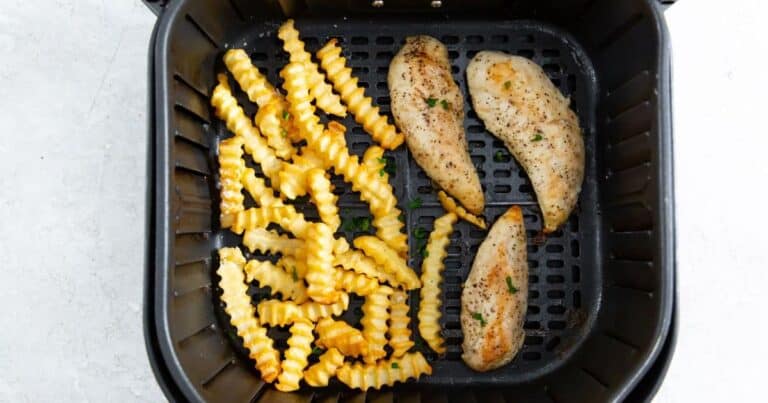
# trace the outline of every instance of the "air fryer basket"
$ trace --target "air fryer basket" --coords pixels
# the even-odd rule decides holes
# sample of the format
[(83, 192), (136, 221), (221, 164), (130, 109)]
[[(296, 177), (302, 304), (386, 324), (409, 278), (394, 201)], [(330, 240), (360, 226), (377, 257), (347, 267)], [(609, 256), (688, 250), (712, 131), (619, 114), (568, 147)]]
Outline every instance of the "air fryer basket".
[[(655, 2), (636, 0), (519, 1), (506, 5), (501, 2), (448, 2), (437, 11), (416, 2), (386, 1), (385, 8), (372, 8), (368, 2), (309, 0), (305, 3), (244, 0), (174, 0), (160, 15), (150, 59), (152, 135), (150, 170), (148, 291), (148, 344), (156, 371), (172, 386), (165, 393), (181, 393), (187, 400), (222, 401), (419, 400), (473, 401), (485, 398), (530, 401), (607, 401), (625, 398), (657, 356), (668, 331), (672, 314), (674, 261), (668, 52), (663, 21)], [(490, 373), (473, 373), (461, 362), (461, 333), (458, 319), (460, 290), (484, 233), (460, 222), (452, 236), (444, 276), (442, 326), (449, 350), (437, 358), (422, 342), (416, 345), (433, 363), (433, 376), (365, 396), (337, 386), (319, 393), (308, 389), (292, 394), (278, 393), (259, 379), (218, 301), (216, 249), (240, 243), (238, 237), (218, 228), (215, 144), (228, 131), (213, 115), (207, 102), (218, 72), (224, 71), (220, 58), (226, 47), (246, 48), (256, 65), (278, 84), (278, 70), (288, 61), (274, 33), (287, 13), (294, 17), (310, 52), (332, 37), (338, 37), (353, 70), (384, 112), (390, 112), (386, 75), (388, 63), (407, 35), (429, 34), (447, 44), (455, 78), (465, 94), (466, 128), (472, 158), (481, 177), (487, 202), (486, 218), (491, 222), (512, 204), (522, 205), (529, 238), (530, 283), (525, 345), (512, 364)], [(584, 129), (587, 158), (586, 176), (578, 207), (565, 226), (538, 245), (533, 240), (542, 223), (529, 180), (499, 141), (488, 133), (471, 109), (463, 71), (474, 53), (483, 49), (500, 50), (534, 59), (571, 101)], [(418, 196), (424, 207), (405, 212), (408, 232), (419, 226), (431, 231), (433, 220), (443, 212), (427, 177), (402, 148), (386, 155), (396, 161), (397, 172), (391, 180), (401, 206)], [(346, 216), (367, 216), (367, 208), (341, 181), (335, 180), (341, 209)], [(351, 151), (361, 155), (371, 140), (349, 117), (344, 122)], [(344, 320), (358, 322), (360, 299), (353, 298)], [(411, 242), (411, 267), (421, 267), (416, 244)], [(276, 329), (269, 332), (283, 347), (287, 332)], [(418, 304), (418, 292), (411, 294), (412, 317)], [(237, 94), (248, 112), (247, 97)], [(264, 291), (252, 288), (255, 301)]]

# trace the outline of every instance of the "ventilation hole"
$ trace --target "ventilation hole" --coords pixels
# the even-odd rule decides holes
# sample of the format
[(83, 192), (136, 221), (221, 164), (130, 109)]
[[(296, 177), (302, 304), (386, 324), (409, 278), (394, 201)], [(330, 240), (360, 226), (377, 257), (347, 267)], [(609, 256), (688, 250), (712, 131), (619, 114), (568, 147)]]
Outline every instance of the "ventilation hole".
[(377, 37), (376, 40), (376, 44), (381, 45), (390, 45), (394, 43), (394, 39), (391, 37), (387, 36), (385, 37)]
[(319, 44), (319, 39), (315, 37), (308, 37), (304, 39), (305, 44), (311, 46), (309, 47), (318, 46)]
[(456, 260), (446, 260), (444, 264), (445, 268), (447, 269), (451, 269), (455, 270), (460, 268), (461, 264), (461, 262)]
[(559, 336), (555, 336), (547, 343), (545, 347), (546, 351), (550, 352), (554, 350), (560, 343), (561, 342), (561, 338)]
[(558, 78), (552, 78), (551, 80), (554, 85), (559, 88), (561, 84), (561, 80)]
[(581, 295), (580, 291), (576, 290), (577, 291), (574, 291), (572, 296), (573, 300), (573, 302), (572, 304), (574, 308), (580, 308), (581, 306)]
[(564, 267), (564, 261), (560, 260), (547, 260), (547, 262), (546, 264), (548, 268), (560, 268)]
[(531, 185), (527, 184), (521, 184), (518, 189), (520, 193), (530, 194), (533, 191)]
[(417, 192), (421, 194), (430, 194), (432, 191), (432, 187), (430, 186), (420, 186), (417, 188)]
[(449, 236), (449, 238), (453, 240), (458, 239), (459, 239), (463, 236), (462, 235), (458, 230), (454, 230)]
[(527, 314), (532, 315), (538, 314), (540, 313), (540, 309), (538, 306), (530, 305), (527, 310)]
[(578, 266), (573, 266), (572, 269), (572, 276), (573, 282), (580, 282), (580, 267)]
[(560, 330), (564, 329), (566, 325), (566, 321), (549, 321), (547, 325), (547, 327), (551, 330)]
[(420, 171), (417, 173), (417, 177), (421, 179), (429, 179), (427, 175), (424, 171)]
[(529, 34), (530, 35), (526, 35), (523, 39), (528, 43), (533, 43), (534, 41), (534, 36)]
[(549, 275), (547, 276), (546, 277), (546, 282), (550, 284), (559, 284), (564, 283), (565, 279), (565, 277), (561, 275)]
[(576, 91), (576, 77), (573, 75), (569, 75), (567, 76), (566, 87), (568, 92), (573, 93)]
[(467, 58), (471, 59), (472, 58), (479, 52), (476, 50), (469, 50), (471, 51), (467, 51), (466, 54)]
[(542, 68), (546, 73), (551, 74), (556, 74), (561, 72), (561, 67), (557, 64), (544, 64)]
[(540, 294), (539, 291), (535, 290), (530, 290), (529, 293), (529, 298), (532, 299), (536, 299), (538, 298)]
[(377, 89), (380, 90), (387, 90), (388, 88), (388, 84), (385, 82), (378, 82), (376, 86)]
[(469, 147), (472, 149), (478, 148), (482, 148), (485, 146), (485, 142), (481, 141), (469, 141)]
[[(538, 268), (539, 264), (539, 262), (535, 260), (529, 260), (528, 263), (529, 268), (533, 269)], [(529, 238), (530, 240), (530, 237)]]
[(457, 66), (451, 66), (451, 70), (452, 74), (456, 74), (460, 72), (460, 68)]
[(266, 53), (260, 52), (256, 52), (251, 54), (251, 59), (254, 61), (263, 61), (267, 60), (268, 56)]
[(574, 216), (573, 214), (569, 220), (570, 231), (574, 232), (578, 232), (579, 230), (579, 220), (578, 216), (574, 214)]
[(445, 44), (455, 44), (459, 42), (459, 37), (457, 36), (449, 35), (447, 36), (443, 36), (441, 39), (441, 41)]
[(563, 252), (564, 248), (562, 245), (547, 245), (545, 249), (547, 253), (559, 253)]
[(419, 225), (420, 224), (431, 224), (434, 220), (435, 218), (431, 216), (420, 216), (417, 221)]
[(542, 52), (543, 57), (559, 57), (560, 55), (560, 51), (556, 49), (544, 49)]
[(369, 69), (368, 67), (360, 66), (356, 67), (353, 67), (352, 70), (354, 74), (354, 75), (367, 74), (368, 74), (370, 70)]
[[(446, 276), (445, 278), (446, 284), (459, 285), (462, 281), (461, 277), (457, 276)], [(446, 308), (446, 312), (450, 313), (449, 309), (456, 309), (458, 312), (458, 308)]]
[(532, 284), (536, 284), (539, 282), (539, 278), (538, 275), (529, 275), (529, 283)]
[(511, 176), (511, 171), (507, 170), (494, 170), (493, 175), (494, 177), (499, 178), (507, 178)]
[(475, 155), (477, 156), (471, 156), (471, 159), (474, 165), (480, 165), (484, 163), (486, 159), (485, 156), (479, 155)]
[(529, 49), (523, 49), (517, 51), (517, 55), (523, 57), (528, 58), (530, 59), (534, 57), (534, 51)]
[(500, 193), (504, 194), (512, 192), (511, 191), (511, 186), (507, 185), (495, 185), (493, 190), (495, 194), (496, 193)]
[(460, 307), (446, 307), (445, 310), (446, 314), (455, 315), (459, 315), (460, 313)]
[(542, 328), (541, 327), (541, 323), (537, 321), (526, 321), (524, 325), (524, 329), (530, 330), (534, 330)]
[(579, 241), (577, 240), (572, 240), (571, 243), (571, 253), (573, 257), (579, 257), (580, 255), (580, 248)]
[(477, 172), (480, 179), (484, 179), (486, 175), (486, 172), (483, 170), (478, 169)]
[(451, 291), (446, 291), (445, 294), (446, 299), (456, 299), (460, 298), (460, 295), (462, 293), (458, 290), (449, 290)]
[(379, 67), (376, 69), (376, 73), (385, 77), (387, 77), (386, 76), (388, 72), (388, 67)]
[(546, 311), (550, 314), (556, 315), (560, 315), (564, 314), (566, 310), (564, 306), (560, 305), (552, 305), (554, 306), (549, 306)]
[(549, 236), (549, 238), (561, 238), (563, 235), (563, 233), (561, 229), (557, 229), (556, 231), (552, 232)]
[(483, 37), (478, 35), (468, 35), (466, 38), (466, 43), (472, 44), (476, 44), (483, 43)]
[(474, 245), (470, 247), (470, 253), (472, 254), (476, 254), (479, 248), (479, 245)]
[(492, 44), (493, 43), (497, 44), (500, 43), (505, 43), (509, 42), (509, 37), (506, 35), (493, 35), (490, 40)]
[(449, 51), (448, 54), (449, 59), (452, 60), (456, 59), (459, 57), (459, 53), (456, 51)]
[(358, 85), (361, 87), (366, 89), (369, 88), (369, 83), (364, 81), (363, 82), (359, 82)]
[(389, 51), (385, 52), (377, 52), (376, 55), (376, 60), (391, 60), (394, 56), (393, 52)]
[(367, 135), (366, 134), (365, 130), (361, 127), (357, 126), (353, 126), (352, 131), (353, 134), (363, 135)]
[(352, 52), (351, 56), (351, 60), (366, 60), (369, 58), (369, 54), (366, 52)]
[(544, 340), (543, 337), (539, 336), (526, 336), (524, 342), (525, 345), (539, 345), (543, 344)]
[(369, 145), (369, 143), (365, 142), (356, 142), (352, 144), (352, 150), (358, 152), (363, 151), (367, 149)]
[(495, 148), (505, 148), (505, 144), (500, 140), (494, 140), (492, 146)]
[(565, 298), (565, 292), (562, 290), (551, 290), (547, 291), (547, 298), (552, 299), (561, 299)]
[(351, 42), (351, 44), (356, 45), (363, 45), (368, 44), (368, 38), (366, 37), (352, 37)]
[(486, 234), (485, 232), (480, 230), (472, 229), (469, 234), (470, 238), (479, 239), (484, 239)]
[(532, 352), (524, 352), (522, 355), (522, 359), (526, 361), (536, 361), (541, 359), (542, 355), (540, 352), (530, 351)]
[(467, 130), (470, 133), (482, 133), (484, 130), (482, 126), (476, 125), (472, 125), (468, 127)]
[(468, 118), (473, 119), (479, 119), (475, 111), (470, 109), (467, 114)]
[(382, 105), (389, 105), (390, 103), (390, 97), (388, 96), (382, 96), (384, 97), (380, 97), (376, 98), (376, 100), (377, 104)]

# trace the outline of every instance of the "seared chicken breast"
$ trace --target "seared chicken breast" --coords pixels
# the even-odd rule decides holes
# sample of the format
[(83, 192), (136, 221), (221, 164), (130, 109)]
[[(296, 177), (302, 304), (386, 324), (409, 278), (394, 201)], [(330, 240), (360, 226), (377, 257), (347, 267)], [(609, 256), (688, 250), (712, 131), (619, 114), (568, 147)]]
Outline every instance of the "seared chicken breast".
[(388, 82), (391, 98), (391, 108), (396, 124), (405, 135), (406, 142), (414, 158), (432, 180), (474, 214), (481, 214), (484, 207), (484, 197), (479, 178), (468, 153), (468, 146), (463, 127), (464, 114), (463, 97), (458, 86), (453, 80), (446, 47), (436, 39), (428, 36), (407, 37), (405, 44), (391, 61), (388, 74)]
[(510, 362), (520, 349), (525, 337), (523, 326), (527, 309), (528, 279), (526, 236), (521, 209), (514, 205), (495, 222), (486, 238), (480, 246), (462, 292), (460, 320), (464, 337), (462, 358), (468, 366), (477, 371), (487, 371), (498, 368)]
[(566, 221), (577, 201), (584, 175), (584, 143), (577, 116), (569, 107), (569, 99), (563, 96), (537, 64), (525, 58), (494, 51), (481, 51), (473, 58), (467, 69), (468, 86), (474, 110), (490, 132), (503, 141), (514, 157), (528, 174), (542, 211), (545, 233), (553, 232)]

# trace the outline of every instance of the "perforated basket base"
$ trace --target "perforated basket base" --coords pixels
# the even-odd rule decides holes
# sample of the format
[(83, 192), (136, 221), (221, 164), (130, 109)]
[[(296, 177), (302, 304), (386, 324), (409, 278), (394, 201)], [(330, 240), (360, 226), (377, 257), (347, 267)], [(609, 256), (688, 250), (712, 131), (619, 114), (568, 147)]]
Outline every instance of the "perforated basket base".
[[(495, 371), (480, 374), (471, 370), (461, 360), (462, 333), (459, 319), (461, 287), (469, 272), (476, 252), (486, 233), (462, 221), (456, 225), (448, 250), (442, 287), (442, 333), (447, 343), (447, 353), (442, 356), (435, 355), (419, 337), (416, 319), (419, 298), (418, 291), (410, 293), (411, 326), (417, 349), (425, 354), (433, 366), (433, 374), (417, 380), (422, 384), (445, 385), (514, 384), (534, 379), (556, 368), (573, 352), (588, 332), (597, 309), (600, 281), (596, 227), (598, 220), (595, 169), (594, 121), (596, 84), (590, 62), (575, 42), (564, 32), (537, 23), (513, 21), (504, 23), (457, 21), (451, 25), (401, 21), (396, 24), (336, 18), (332, 20), (296, 21), (309, 52), (314, 52), (331, 37), (338, 38), (355, 75), (385, 113), (389, 114), (389, 96), (386, 79), (389, 62), (408, 35), (425, 34), (438, 38), (448, 47), (454, 77), (465, 95), (465, 124), (471, 156), (480, 176), (486, 199), (485, 217), (490, 224), (512, 205), (522, 205), (528, 237), (528, 259), (530, 274), (528, 310), (525, 324), (526, 336), (524, 347), (511, 363)], [(525, 173), (510, 156), (503, 144), (488, 132), (472, 110), (465, 79), (465, 67), (479, 50), (498, 50), (527, 57), (539, 64), (565, 95), (569, 97), (584, 129), (587, 161), (587, 172), (579, 204), (569, 221), (540, 245), (533, 242), (542, 225), (534, 193)], [(430, 180), (409, 156), (404, 146), (385, 156), (394, 159), (397, 171), (390, 179), (406, 219), (408, 233), (419, 227), (431, 232), (434, 219), (444, 214)], [(229, 47), (241, 47), (247, 50), (255, 64), (277, 85), (282, 84), (277, 73), (288, 60), (276, 35), (276, 23), (258, 26), (229, 43)], [(368, 206), (338, 177), (333, 177), (343, 218), (368, 216)], [(350, 150), (361, 156), (372, 140), (350, 116), (343, 120)], [(363, 299), (354, 295), (343, 319), (358, 327)], [(228, 317), (216, 301), (219, 323), (230, 330), (231, 340), (245, 361), (249, 358), (228, 323)], [(410, 235), (410, 266), (419, 273), (422, 259), (419, 253), (419, 241)], [(239, 245), (241, 239), (227, 231), (219, 231), (217, 237), (223, 246)], [(271, 329), (269, 334), (276, 338), (278, 347), (284, 347), (288, 329)], [(212, 126), (216, 140), (230, 135), (220, 121)], [(267, 290), (251, 287), (254, 303), (267, 295)], [(422, 207), (407, 209), (408, 200), (422, 199)], [(237, 95), (247, 111), (253, 111), (242, 93)], [(308, 217), (316, 217), (314, 206), (303, 210)], [(361, 233), (343, 233), (350, 241)]]

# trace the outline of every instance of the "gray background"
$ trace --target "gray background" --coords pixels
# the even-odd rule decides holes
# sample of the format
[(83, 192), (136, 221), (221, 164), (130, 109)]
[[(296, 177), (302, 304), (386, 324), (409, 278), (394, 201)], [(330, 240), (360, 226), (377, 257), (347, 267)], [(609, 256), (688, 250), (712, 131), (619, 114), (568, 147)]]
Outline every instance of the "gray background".
[[(0, 402), (163, 401), (163, 397), (153, 378), (144, 350), (141, 316), (143, 263), (146, 124), (146, 70), (148, 42), (155, 19), (138, 0), (62, 0), (56, 1), (0, 0), (0, 231), (0, 274)], [(761, 340), (768, 330), (765, 319), (768, 276), (766, 268), (766, 218), (768, 130), (765, 123), (768, 86), (767, 3), (759, 0), (722, 1), (712, 0), (683, 0), (666, 12), (673, 41), (680, 334), (673, 363), (656, 402), (717, 401), (751, 401), (764, 394), (765, 363), (768, 359), (768, 344)]]

